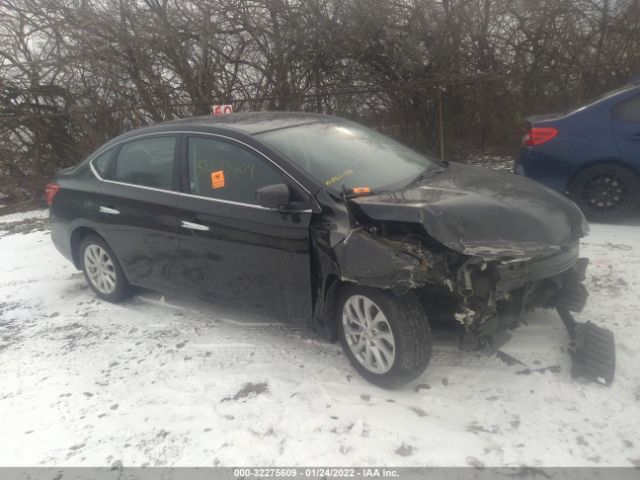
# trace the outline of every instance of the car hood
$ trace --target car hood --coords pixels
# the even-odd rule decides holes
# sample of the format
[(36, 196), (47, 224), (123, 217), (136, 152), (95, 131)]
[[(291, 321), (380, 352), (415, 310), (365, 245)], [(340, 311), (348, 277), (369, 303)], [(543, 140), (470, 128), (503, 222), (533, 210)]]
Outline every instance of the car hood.
[(451, 249), (468, 255), (479, 256), (488, 260), (509, 258), (520, 259), (551, 255), (575, 243), (588, 232), (588, 225), (583, 215), (574, 203), (557, 193), (530, 180), (508, 173), (483, 168), (451, 163), (448, 168), (434, 173), (416, 185), (401, 191), (358, 197), (353, 200), (361, 211), (373, 220), (418, 223), (422, 224), (430, 236)]

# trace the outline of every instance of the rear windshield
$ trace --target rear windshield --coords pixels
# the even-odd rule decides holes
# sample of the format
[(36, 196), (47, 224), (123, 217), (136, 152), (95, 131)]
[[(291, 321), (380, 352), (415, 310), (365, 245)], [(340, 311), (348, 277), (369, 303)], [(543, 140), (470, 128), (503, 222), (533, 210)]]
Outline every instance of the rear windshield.
[(608, 91), (593, 98), (584, 104), (580, 105), (580, 106), (567, 111), (566, 114), (574, 113), (586, 108), (597, 102), (604, 100), (611, 97), (628, 90), (638, 86), (632, 84), (630, 85), (628, 84), (621, 87)]
[(324, 185), (330, 189), (340, 191), (343, 186), (347, 188), (366, 187), (377, 190), (393, 185), (409, 181), (426, 169), (436, 165), (433, 160), (420, 153), (368, 128), (349, 122), (336, 122), (334, 123), (314, 123), (295, 126), (263, 133), (258, 135), (261, 139)]

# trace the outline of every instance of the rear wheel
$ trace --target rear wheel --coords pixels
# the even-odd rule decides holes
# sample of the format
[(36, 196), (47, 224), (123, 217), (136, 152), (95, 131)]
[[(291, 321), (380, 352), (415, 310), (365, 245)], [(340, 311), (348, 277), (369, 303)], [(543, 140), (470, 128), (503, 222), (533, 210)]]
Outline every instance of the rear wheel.
[(131, 288), (126, 279), (118, 261), (111, 249), (102, 238), (96, 235), (89, 235), (82, 240), (79, 247), (79, 258), (81, 259), (84, 276), (91, 289), (102, 299), (112, 302), (120, 302), (130, 295)]
[(588, 168), (578, 174), (571, 183), (569, 189), (570, 196), (578, 205), (590, 220), (600, 221), (614, 220), (626, 218), (635, 212), (640, 200), (640, 181), (635, 173), (627, 168), (612, 164), (600, 164)]
[(423, 309), (415, 296), (411, 293), (398, 297), (389, 291), (352, 285), (346, 285), (342, 288), (339, 305), (339, 336), (345, 354), (356, 369), (365, 379), (383, 388), (392, 388), (400, 386), (419, 376), (427, 367), (431, 354), (431, 340), (429, 324)]

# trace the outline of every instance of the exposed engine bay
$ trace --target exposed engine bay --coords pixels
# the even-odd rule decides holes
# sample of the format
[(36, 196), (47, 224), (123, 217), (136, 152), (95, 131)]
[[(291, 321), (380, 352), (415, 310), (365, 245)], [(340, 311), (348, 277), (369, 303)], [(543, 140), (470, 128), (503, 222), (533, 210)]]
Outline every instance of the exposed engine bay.
[[(575, 244), (565, 251), (547, 258), (526, 260), (509, 258), (498, 260), (486, 260), (479, 256), (469, 256), (458, 253), (429, 240), (425, 233), (412, 232), (408, 225), (383, 223), (378, 228), (361, 226), (351, 232), (337, 252), (342, 270), (342, 280), (349, 281), (353, 279), (373, 287), (393, 289), (398, 295), (412, 289), (419, 295), (429, 318), (443, 320), (447, 317), (460, 323), (467, 334), (479, 337), (491, 335), (499, 326), (509, 327), (517, 323), (523, 313), (534, 308), (555, 308), (559, 306), (573, 312), (580, 312), (585, 305), (588, 294), (582, 283), (588, 260), (578, 258), (579, 246)], [(376, 262), (370, 262), (373, 254)]]

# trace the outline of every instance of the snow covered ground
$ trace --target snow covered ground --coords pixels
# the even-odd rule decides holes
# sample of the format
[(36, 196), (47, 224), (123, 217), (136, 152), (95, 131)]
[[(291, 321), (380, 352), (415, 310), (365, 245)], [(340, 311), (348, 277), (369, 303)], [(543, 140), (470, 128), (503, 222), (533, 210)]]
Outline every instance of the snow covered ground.
[(529, 326), (517, 329), (504, 350), (527, 365), (508, 365), (496, 358), (458, 351), (446, 334), (437, 341), (431, 365), (421, 377), (400, 391), (384, 391), (364, 382), (349, 365), (338, 347), (290, 326), (222, 311), (211, 306), (145, 292), (119, 306), (98, 301), (79, 274), (51, 245), (43, 211), (0, 218), (0, 465), (96, 466), (101, 465), (281, 465), (373, 465), (600, 466), (640, 464), (640, 227), (594, 225), (582, 251), (592, 262), (587, 278), (592, 298), (579, 320), (591, 320), (614, 331), (617, 341), (617, 378), (611, 388), (570, 379), (566, 332), (553, 312), (538, 312), (527, 317)]

